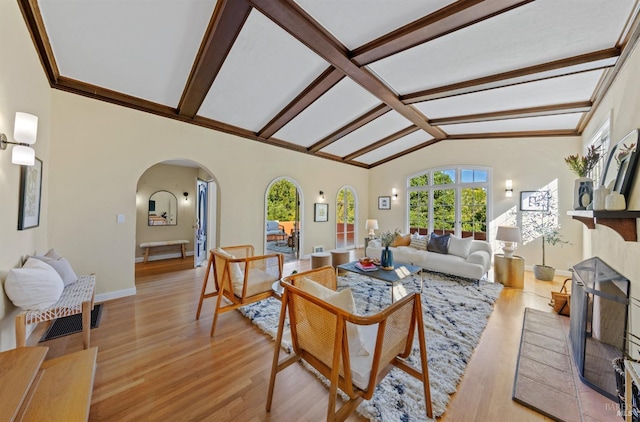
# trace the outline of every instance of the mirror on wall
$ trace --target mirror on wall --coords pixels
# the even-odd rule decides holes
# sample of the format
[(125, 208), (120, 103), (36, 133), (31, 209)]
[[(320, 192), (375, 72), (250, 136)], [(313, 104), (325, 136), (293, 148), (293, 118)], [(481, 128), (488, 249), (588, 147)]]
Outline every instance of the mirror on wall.
[(148, 207), (148, 226), (158, 226), (177, 225), (177, 197), (168, 191), (157, 191), (150, 196)]

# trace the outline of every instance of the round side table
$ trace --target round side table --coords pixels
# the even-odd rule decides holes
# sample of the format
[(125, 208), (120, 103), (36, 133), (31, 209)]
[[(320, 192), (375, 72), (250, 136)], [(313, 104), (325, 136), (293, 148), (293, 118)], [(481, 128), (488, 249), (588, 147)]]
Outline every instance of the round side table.
[(510, 258), (505, 257), (504, 254), (494, 254), (494, 275), (495, 281), (502, 284), (506, 287), (520, 288), (521, 290), (524, 286), (524, 258), (515, 255)]
[(317, 252), (311, 254), (311, 268), (313, 269), (328, 265), (331, 265), (331, 254), (326, 252)]
[[(331, 264), (334, 268), (341, 264), (345, 264), (349, 262), (350, 252), (346, 250), (337, 249), (330, 251), (332, 258), (332, 264)], [(338, 270), (338, 275), (344, 275), (346, 272), (346, 270)]]

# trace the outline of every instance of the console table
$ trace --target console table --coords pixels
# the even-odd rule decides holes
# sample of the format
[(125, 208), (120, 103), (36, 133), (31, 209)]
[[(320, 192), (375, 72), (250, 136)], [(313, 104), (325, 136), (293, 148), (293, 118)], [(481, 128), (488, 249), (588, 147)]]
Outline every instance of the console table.
[(2, 379), (0, 386), (0, 422), (11, 421), (29, 421), (62, 420), (67, 422), (88, 421), (93, 386), (97, 353), (96, 347), (44, 361), (49, 347), (21, 347), (0, 353), (0, 372)]

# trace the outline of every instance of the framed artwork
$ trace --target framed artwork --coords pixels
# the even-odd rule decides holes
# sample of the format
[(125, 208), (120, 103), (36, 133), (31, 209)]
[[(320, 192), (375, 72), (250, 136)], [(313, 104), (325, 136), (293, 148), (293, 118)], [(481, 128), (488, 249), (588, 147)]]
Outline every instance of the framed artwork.
[(634, 176), (636, 164), (638, 160), (638, 150), (639, 130), (636, 129), (627, 135), (612, 148), (608, 157), (602, 179), (601, 185), (610, 188), (612, 192), (617, 192), (627, 197), (629, 193)]
[(549, 207), (549, 191), (522, 191), (520, 194), (520, 211), (548, 211)]
[(36, 158), (33, 166), (21, 166), (20, 198), (19, 203), (18, 230), (23, 230), (39, 226), (41, 197), (42, 183), (42, 175), (43, 163), (40, 159)]
[(313, 246), (313, 253), (325, 252), (324, 251), (324, 246), (320, 245), (316, 246)]
[(391, 197), (389, 196), (379, 196), (378, 199), (378, 209), (381, 210), (389, 210), (391, 207)]
[(324, 203), (315, 203), (314, 206), (314, 221), (317, 222), (327, 222), (328, 220), (328, 204)]

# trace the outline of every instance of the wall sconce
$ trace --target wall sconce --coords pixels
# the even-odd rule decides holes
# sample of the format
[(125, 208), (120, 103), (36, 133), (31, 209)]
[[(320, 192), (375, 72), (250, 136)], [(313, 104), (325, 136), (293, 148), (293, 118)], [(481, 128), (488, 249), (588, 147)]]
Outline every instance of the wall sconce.
[(12, 152), (12, 164), (33, 166), (35, 162), (35, 150), (29, 146), (36, 142), (38, 117), (27, 113), (20, 112), (16, 112), (14, 127), (14, 142), (8, 140), (5, 134), (0, 133), (0, 150), (6, 150), (9, 143), (14, 145)]
[(185, 201), (188, 201), (188, 194), (189, 196), (188, 192), (183, 192), (184, 198), (185, 196)]
[(513, 195), (513, 191), (512, 180), (507, 178), (506, 183), (505, 195), (507, 198), (511, 198)]
[(396, 188), (393, 188), (392, 191), (392, 198), (393, 200), (397, 200), (398, 196)]
[(324, 201), (325, 197), (324, 199), (324, 193), (321, 189), (319, 192), (319, 199), (321, 202)]

